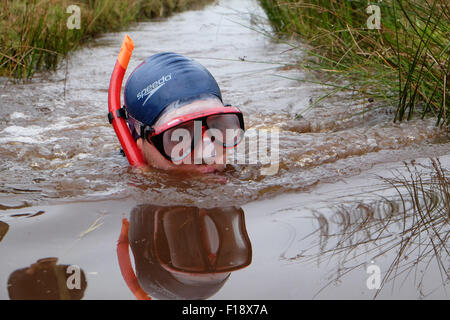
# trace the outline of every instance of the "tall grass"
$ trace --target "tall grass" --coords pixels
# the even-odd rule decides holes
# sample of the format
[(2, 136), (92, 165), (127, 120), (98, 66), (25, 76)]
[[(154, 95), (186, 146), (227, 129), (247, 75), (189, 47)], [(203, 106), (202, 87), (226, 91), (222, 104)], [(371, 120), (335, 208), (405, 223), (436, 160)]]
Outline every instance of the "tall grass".
[[(167, 16), (175, 12), (185, 10), (211, 2), (211, 0), (60, 0), (1, 0), (0, 5), (0, 76), (6, 76), (18, 78), (30, 78), (36, 70), (47, 69), (54, 69), (62, 57), (85, 41), (103, 32), (120, 30), (127, 26), (134, 21)], [(67, 21), (70, 16), (66, 11), (68, 6), (75, 4), (81, 8), (81, 28), (70, 30), (67, 26)]]
[(360, 93), (387, 102), (396, 107), (395, 121), (410, 119), (416, 114), (422, 117), (428, 114), (435, 115), (438, 125), (450, 124), (450, 97), (449, 92), (450, 70), (450, 2), (446, 0), (388, 0), (372, 3), (380, 8), (381, 18), (381, 29), (368, 29), (367, 22), (369, 15), (366, 10), (371, 3), (365, 0), (344, 0), (340, 1), (318, 0), (259, 0), (276, 32), (290, 36), (297, 36), (307, 41), (311, 48), (310, 52), (315, 58), (310, 60), (305, 66), (314, 70), (325, 70), (334, 76), (335, 80), (347, 80), (354, 84)]

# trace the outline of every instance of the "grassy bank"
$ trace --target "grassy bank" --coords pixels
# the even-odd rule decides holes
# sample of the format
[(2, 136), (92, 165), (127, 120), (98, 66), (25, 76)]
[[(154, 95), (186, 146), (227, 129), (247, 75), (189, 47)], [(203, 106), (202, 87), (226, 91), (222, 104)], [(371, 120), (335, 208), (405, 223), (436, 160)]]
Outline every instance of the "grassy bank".
[[(450, 124), (450, 3), (446, 0), (386, 0), (381, 2), (356, 0), (331, 1), (327, 0), (259, 0), (266, 12), (276, 32), (290, 36), (297, 36), (305, 40), (310, 45), (312, 58), (303, 66), (316, 70), (325, 70), (334, 77), (336, 89), (345, 80), (349, 80), (354, 88), (364, 95), (382, 100), (396, 107), (395, 121), (410, 119), (416, 114), (423, 117), (428, 114), (435, 116), (439, 125)], [(375, 8), (367, 12), (368, 7), (371, 3), (379, 8), (381, 25), (378, 27), (371, 16), (376, 13)]]
[[(82, 43), (103, 32), (117, 31), (122, 29), (134, 21), (164, 17), (176, 12), (201, 6), (213, 0), (56, 0), (1, 0), (0, 5), (0, 76), (5, 76), (19, 78), (29, 78), (38, 70), (55, 68), (59, 60)], [(71, 5), (77, 5), (80, 9), (80, 29), (68, 29), (67, 22), (73, 13), (67, 13), (67, 8)]]

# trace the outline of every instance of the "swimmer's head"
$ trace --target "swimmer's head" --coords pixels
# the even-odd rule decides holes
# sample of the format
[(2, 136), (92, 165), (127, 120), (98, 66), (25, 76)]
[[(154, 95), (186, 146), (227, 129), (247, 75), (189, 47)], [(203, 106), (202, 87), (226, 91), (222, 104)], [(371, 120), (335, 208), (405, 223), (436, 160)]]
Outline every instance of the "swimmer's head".
[(239, 109), (228, 106), (224, 106), (219, 86), (208, 70), (196, 61), (174, 53), (162, 53), (150, 57), (135, 69), (128, 80), (125, 89), (125, 104), (129, 117), (129, 124), (136, 142), (146, 161), (150, 166), (167, 170), (173, 169), (206, 172), (221, 171), (225, 166), (225, 155), (224, 148), (235, 146), (241, 139), (243, 135), (244, 126), (242, 114)]

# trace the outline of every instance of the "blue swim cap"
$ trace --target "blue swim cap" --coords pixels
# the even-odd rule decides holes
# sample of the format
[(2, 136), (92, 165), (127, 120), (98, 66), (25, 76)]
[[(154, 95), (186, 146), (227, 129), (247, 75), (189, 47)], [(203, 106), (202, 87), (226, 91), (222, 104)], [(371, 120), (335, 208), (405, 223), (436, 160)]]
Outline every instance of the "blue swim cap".
[(125, 104), (128, 114), (135, 119), (145, 124), (152, 125), (156, 122), (157, 118), (168, 105), (175, 101), (188, 99), (205, 94), (212, 94), (222, 100), (220, 89), (214, 78), (206, 68), (194, 60), (175, 53), (167, 52), (153, 55), (147, 59), (133, 71), (128, 80), (125, 87)]

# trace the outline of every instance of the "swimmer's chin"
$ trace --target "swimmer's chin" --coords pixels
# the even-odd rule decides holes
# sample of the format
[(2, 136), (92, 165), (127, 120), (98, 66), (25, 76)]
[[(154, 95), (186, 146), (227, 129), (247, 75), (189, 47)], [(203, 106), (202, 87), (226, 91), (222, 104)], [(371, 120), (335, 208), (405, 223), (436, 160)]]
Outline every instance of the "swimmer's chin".
[(151, 171), (155, 169), (160, 170), (167, 172), (181, 172), (192, 173), (211, 174), (223, 172), (225, 169), (225, 165), (216, 165), (218, 164), (210, 165), (204, 165), (184, 164), (179, 165), (174, 165), (163, 167), (147, 165), (140, 168), (142, 172), (146, 172)]
[(218, 173), (224, 171), (225, 167), (224, 165), (180, 165), (178, 169), (181, 171), (188, 172), (195, 172), (199, 173), (206, 174)]
[(205, 174), (212, 173), (218, 173), (224, 171), (225, 167), (226, 166), (209, 165), (208, 165), (204, 167), (199, 170), (202, 170), (202, 173), (207, 173)]

